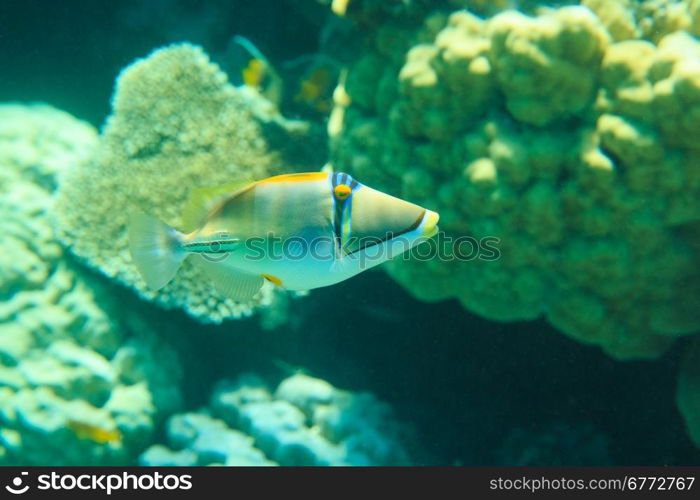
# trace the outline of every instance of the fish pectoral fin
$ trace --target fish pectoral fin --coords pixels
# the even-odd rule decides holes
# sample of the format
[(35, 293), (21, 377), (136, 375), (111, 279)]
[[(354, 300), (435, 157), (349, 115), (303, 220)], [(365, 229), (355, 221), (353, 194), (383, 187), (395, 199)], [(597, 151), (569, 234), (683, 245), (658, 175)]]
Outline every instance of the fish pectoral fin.
[(202, 256), (198, 256), (201, 258), (192, 259), (193, 263), (204, 271), (206, 275), (213, 283), (218, 291), (224, 295), (240, 302), (246, 302), (251, 300), (254, 296), (262, 287), (264, 283), (264, 278), (259, 275), (250, 273), (228, 266), (223, 263), (211, 262), (207, 260)]

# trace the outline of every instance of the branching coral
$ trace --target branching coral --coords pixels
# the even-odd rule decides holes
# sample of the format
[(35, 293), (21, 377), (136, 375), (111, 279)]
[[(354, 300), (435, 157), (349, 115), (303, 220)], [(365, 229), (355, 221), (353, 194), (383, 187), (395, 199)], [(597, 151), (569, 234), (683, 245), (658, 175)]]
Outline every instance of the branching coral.
[(141, 463), (150, 465), (399, 465), (408, 463), (409, 457), (405, 448), (402, 427), (394, 421), (390, 408), (368, 393), (355, 394), (337, 389), (322, 380), (299, 374), (283, 380), (273, 394), (261, 379), (253, 375), (244, 375), (235, 383), (223, 381), (215, 388), (210, 407), (198, 413), (176, 415), (168, 421), (167, 436), (172, 450), (162, 445), (151, 446), (141, 457)]
[(48, 106), (0, 105), (0, 226), (3, 235), (0, 256), (0, 457), (2, 464), (94, 464), (127, 463), (142, 450), (159, 417), (178, 408), (178, 366), (172, 350), (153, 335), (156, 321), (140, 317), (138, 304), (126, 303), (126, 311), (118, 312), (111, 288), (73, 263), (58, 243), (47, 214), (57, 173), (89, 158), (96, 145), (97, 135), (90, 126)]
[(216, 322), (248, 315), (258, 306), (268, 306), (276, 300), (271, 287), (266, 287), (253, 302), (241, 304), (219, 295), (196, 268), (185, 262), (176, 279), (157, 295), (148, 291), (130, 259), (127, 248), (126, 220), (130, 211), (150, 213), (175, 226), (180, 226), (183, 208), (192, 189), (256, 179), (293, 170), (309, 169), (310, 165), (297, 165), (273, 150), (305, 137), (303, 128), (276, 115), (270, 104), (258, 95), (229, 85), (225, 74), (198, 48), (187, 43), (157, 50), (150, 56), (127, 67), (118, 78), (113, 101), (113, 113), (107, 121), (97, 150), (92, 160), (67, 171), (61, 180), (55, 210), (63, 242), (76, 254), (104, 273), (137, 290), (140, 295), (171, 308), (180, 307), (200, 320)]
[[(446, 3), (437, 3), (433, 12), (424, 4), (422, 16), (407, 11), (386, 15), (362, 35), (367, 49), (349, 67), (336, 107), (342, 111), (330, 130), (333, 165), (383, 189), (439, 211), (447, 236), (497, 237), (499, 259), (459, 259), (447, 248), (445, 258), (424, 262), (391, 262), (386, 270), (415, 295), (427, 301), (455, 297), (467, 308), (495, 320), (523, 320), (544, 316), (560, 330), (584, 342), (600, 345), (608, 354), (621, 359), (655, 357), (665, 350), (676, 336), (700, 329), (700, 263), (694, 243), (696, 221), (700, 220), (699, 160), (700, 43), (683, 31), (656, 30), (662, 36), (614, 42), (625, 38), (645, 36), (649, 29), (637, 26), (638, 12), (626, 10), (625, 2), (585, 2), (601, 16), (581, 5), (542, 10), (535, 18), (507, 10), (485, 21), (463, 10), (450, 13)], [(606, 8), (629, 14), (630, 29), (609, 33), (615, 23), (602, 14)], [(691, 26), (691, 11), (684, 11), (682, 27)], [(668, 1), (671, 11), (677, 13), (680, 4)], [(392, 50), (386, 50), (387, 38), (393, 41)]]

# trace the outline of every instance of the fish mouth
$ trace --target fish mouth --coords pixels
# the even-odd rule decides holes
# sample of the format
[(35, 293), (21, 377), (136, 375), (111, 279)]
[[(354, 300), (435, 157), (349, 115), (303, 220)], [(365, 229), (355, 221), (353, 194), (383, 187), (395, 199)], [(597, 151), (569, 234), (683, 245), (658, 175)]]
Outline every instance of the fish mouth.
[(422, 237), (431, 237), (438, 233), (438, 228), (437, 224), (439, 220), (439, 214), (430, 210), (426, 210), (426, 213), (424, 217), (424, 223)]

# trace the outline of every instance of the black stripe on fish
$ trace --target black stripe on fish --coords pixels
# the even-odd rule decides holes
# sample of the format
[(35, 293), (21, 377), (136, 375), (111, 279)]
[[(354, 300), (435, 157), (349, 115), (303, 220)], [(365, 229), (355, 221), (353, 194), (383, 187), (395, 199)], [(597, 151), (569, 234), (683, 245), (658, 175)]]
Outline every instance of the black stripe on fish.
[(357, 252), (370, 247), (387, 241), (394, 238), (410, 232), (414, 230), (420, 226), (425, 215), (426, 212), (424, 208), (419, 217), (409, 227), (404, 230), (400, 232), (395, 234), (391, 233), (387, 233), (384, 237), (378, 240), (374, 239), (366, 244), (348, 253), (347, 256)]
[(337, 248), (342, 248), (342, 231), (343, 213), (343, 209), (345, 205), (346, 200), (340, 201), (334, 198), (335, 199), (333, 224), (334, 232), (335, 239), (337, 244)]
[(237, 247), (240, 242), (238, 239), (223, 239), (221, 240), (216, 240), (201, 242), (194, 242), (186, 243), (182, 246), (186, 251), (200, 253), (220, 253), (232, 251)]

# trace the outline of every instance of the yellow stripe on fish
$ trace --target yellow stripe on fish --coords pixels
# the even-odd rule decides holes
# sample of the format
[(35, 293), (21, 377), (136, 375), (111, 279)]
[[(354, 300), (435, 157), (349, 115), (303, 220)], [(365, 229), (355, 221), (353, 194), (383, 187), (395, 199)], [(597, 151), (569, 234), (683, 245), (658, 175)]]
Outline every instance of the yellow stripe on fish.
[(345, 173), (311, 172), (281, 175), (248, 184), (196, 191), (190, 204), (188, 220), (197, 222), (188, 233), (181, 233), (152, 217), (142, 214), (132, 214), (129, 226), (130, 249), (134, 262), (149, 287), (154, 290), (162, 288), (173, 278), (184, 259), (191, 255), (193, 264), (201, 268), (221, 293), (240, 301), (248, 301), (256, 294), (266, 280), (290, 290), (306, 290), (330, 285), (347, 279), (409, 249), (437, 232), (438, 213), (365, 186)]
[(258, 181), (256, 184), (280, 183), (281, 182), (302, 182), (326, 180), (329, 174), (322, 172), (311, 172), (309, 173), (296, 173), (279, 175)]

